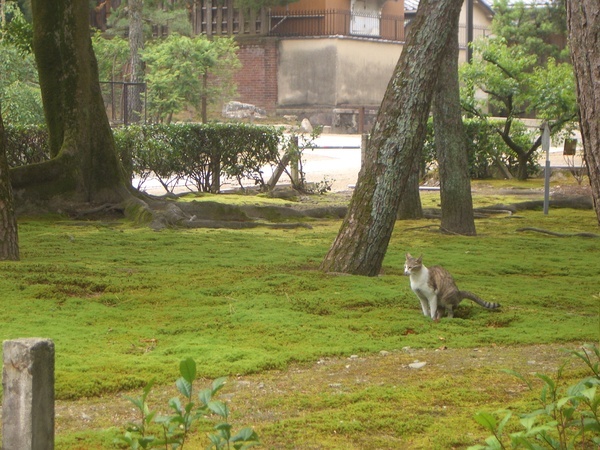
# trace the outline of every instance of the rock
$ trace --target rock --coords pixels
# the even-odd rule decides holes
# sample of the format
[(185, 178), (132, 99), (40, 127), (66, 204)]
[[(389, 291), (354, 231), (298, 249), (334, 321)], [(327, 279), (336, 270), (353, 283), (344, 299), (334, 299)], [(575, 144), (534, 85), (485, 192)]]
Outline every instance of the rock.
[(424, 367), (427, 363), (426, 362), (422, 362), (416, 361), (408, 365), (409, 368), (414, 369), (420, 369)]
[(257, 118), (261, 119), (267, 117), (267, 114), (265, 110), (256, 106), (255, 105), (232, 101), (227, 103), (223, 106), (222, 115), (227, 118), (241, 119), (244, 118)]
[(389, 352), (384, 350), (383, 350), (379, 352), (380, 356), (383, 356), (384, 357), (389, 355)]
[(311, 133), (313, 132), (313, 127), (310, 121), (306, 118), (304, 118), (301, 123), (300, 128), (300, 129), (302, 132)]

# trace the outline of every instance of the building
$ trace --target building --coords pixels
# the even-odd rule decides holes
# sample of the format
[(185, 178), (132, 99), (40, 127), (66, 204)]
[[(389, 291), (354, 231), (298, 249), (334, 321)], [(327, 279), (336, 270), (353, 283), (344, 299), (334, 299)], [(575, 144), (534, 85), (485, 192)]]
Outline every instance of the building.
[[(406, 32), (417, 10), (418, 0), (299, 0), (284, 6), (245, 12), (234, 7), (234, 0), (193, 0), (189, 11), (194, 33), (210, 36), (235, 36), (239, 46), (239, 57), (243, 68), (237, 73), (238, 100), (264, 109), (271, 115), (294, 115), (301, 119), (307, 117), (313, 124), (328, 125), (338, 131), (365, 131), (373, 121), (401, 52)], [(486, 36), (489, 32), (493, 12), (486, 0), (466, 0), (461, 13), (460, 30), (461, 60), (466, 60), (467, 24), (466, 3), (473, 2), (473, 37)], [(112, 4), (118, 4), (121, 0), (112, 0)]]
[[(200, 0), (193, 12), (194, 32), (210, 35), (235, 35), (240, 48), (239, 56), (243, 66), (237, 77), (239, 101), (256, 105), (275, 115), (295, 115), (300, 119), (307, 117), (313, 124), (328, 125), (338, 131), (364, 131), (373, 121), (403, 47), (406, 32), (416, 12), (419, 0), (302, 0), (283, 6), (244, 15), (232, 8), (233, 0)], [(485, 0), (473, 0), (473, 38), (488, 35), (493, 12)], [(466, 6), (462, 7), (460, 27), (461, 60), (466, 60), (467, 20)]]

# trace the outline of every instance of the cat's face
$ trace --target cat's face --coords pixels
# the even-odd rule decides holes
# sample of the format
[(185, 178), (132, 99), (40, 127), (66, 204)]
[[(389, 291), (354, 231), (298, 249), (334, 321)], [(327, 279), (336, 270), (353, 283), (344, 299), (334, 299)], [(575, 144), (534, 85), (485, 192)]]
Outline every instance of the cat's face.
[(410, 253), (407, 253), (406, 256), (404, 271), (405, 275), (409, 276), (410, 275), (421, 269), (422, 265), (422, 256), (418, 257), (420, 258), (415, 258), (410, 255)]

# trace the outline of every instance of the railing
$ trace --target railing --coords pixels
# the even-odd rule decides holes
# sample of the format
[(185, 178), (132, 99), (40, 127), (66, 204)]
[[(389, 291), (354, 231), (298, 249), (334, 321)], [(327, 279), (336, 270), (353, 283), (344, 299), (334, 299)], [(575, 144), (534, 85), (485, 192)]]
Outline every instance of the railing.
[[(485, 27), (479, 26), (473, 26), (473, 39), (474, 41), (480, 38), (485, 37), (489, 37), (492, 33), (490, 29)], [(465, 25), (459, 25), (459, 45), (461, 48), (465, 48), (467, 44), (467, 30)]]
[(358, 13), (347, 10), (308, 10), (304, 11), (286, 11), (282, 13), (272, 12), (269, 17), (270, 25), (269, 35), (282, 37), (295, 36), (330, 36), (334, 35), (349, 36), (359, 36), (400, 41), (404, 40), (404, 22), (402, 17), (386, 15)]

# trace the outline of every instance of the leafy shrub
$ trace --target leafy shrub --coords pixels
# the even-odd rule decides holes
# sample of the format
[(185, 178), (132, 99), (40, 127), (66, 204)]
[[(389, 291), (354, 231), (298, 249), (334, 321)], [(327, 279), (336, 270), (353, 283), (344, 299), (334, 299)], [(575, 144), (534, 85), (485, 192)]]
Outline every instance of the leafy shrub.
[[(176, 184), (182, 181), (199, 191), (219, 192), (221, 175), (238, 180), (241, 186), (242, 179), (248, 178), (264, 188), (266, 184), (262, 167), (279, 163), (279, 145), (285, 140), (281, 129), (243, 124), (201, 124), (171, 125), (153, 124), (115, 129), (114, 134), (117, 151), (125, 168), (132, 178), (134, 174), (140, 179), (136, 188), (140, 189), (150, 176), (155, 176), (167, 192), (172, 192)], [(8, 162), (11, 167), (40, 162), (50, 158), (46, 128), (34, 126), (22, 127), (6, 126)]]
[[(193, 427), (212, 414), (219, 416), (223, 421), (214, 426), (214, 433), (208, 435), (210, 442), (209, 448), (222, 449), (246, 449), (259, 444), (258, 436), (251, 428), (244, 428), (236, 434), (232, 435), (232, 427), (228, 422), (229, 410), (227, 404), (213, 399), (215, 395), (225, 384), (225, 379), (221, 378), (214, 380), (211, 387), (197, 392), (198, 402), (194, 402), (193, 384), (196, 379), (196, 363), (191, 357), (180, 362), (180, 372), (181, 376), (176, 382), (176, 386), (179, 392), (184, 398), (184, 404), (178, 396), (170, 399), (168, 403), (173, 413), (169, 415), (159, 415), (157, 411), (151, 411), (146, 400), (152, 388), (152, 382), (146, 386), (140, 398), (128, 398), (135, 406), (140, 415), (140, 421), (130, 424), (121, 439), (132, 449), (175, 448), (183, 449)], [(159, 431), (156, 437), (154, 430)]]
[[(492, 433), (484, 445), (471, 446), (470, 450), (522, 449), (531, 449), (597, 449), (600, 445), (600, 396), (597, 391), (600, 381), (600, 350), (595, 346), (587, 346), (580, 352), (572, 352), (572, 354), (582, 359), (590, 371), (590, 375), (564, 390), (560, 388), (561, 368), (556, 381), (543, 374), (535, 374), (544, 384), (539, 399), (541, 408), (521, 416), (519, 423), (524, 430), (507, 435), (505, 429), (513, 415), (510, 410), (502, 410), (495, 413), (481, 412), (474, 417), (476, 421)], [(522, 375), (512, 371), (506, 371), (522, 380), (532, 392), (533, 384)]]
[(6, 151), (9, 167), (14, 167), (41, 162), (50, 159), (50, 154), (47, 129), (43, 126), (17, 126), (5, 125)]
[(132, 126), (114, 131), (118, 150), (130, 172), (138, 175), (143, 183), (150, 174), (154, 174), (167, 192), (171, 192), (177, 182), (184, 180), (199, 191), (207, 191), (218, 192), (221, 174), (236, 179), (241, 183), (242, 178), (250, 178), (263, 188), (266, 183), (263, 177), (262, 169), (265, 165), (277, 163), (279, 155), (279, 142), (283, 137), (280, 129), (242, 124), (207, 124), (157, 125)]
[[(516, 155), (502, 140), (494, 130), (494, 125), (498, 126), (498, 122), (493, 120), (487, 121), (467, 118), (462, 120), (467, 138), (466, 142), (470, 177), (474, 179), (483, 179), (492, 177), (494, 167), (505, 166), (510, 173), (515, 175), (517, 170), (518, 162)], [(426, 139), (424, 143), (421, 173), (425, 174), (435, 168), (437, 159), (434, 138), (433, 119), (429, 118)], [(525, 126), (516, 120), (513, 124), (513, 140), (525, 146), (531, 138)], [(535, 152), (528, 161), (528, 173), (533, 174), (539, 169), (536, 163), (536, 156)]]

